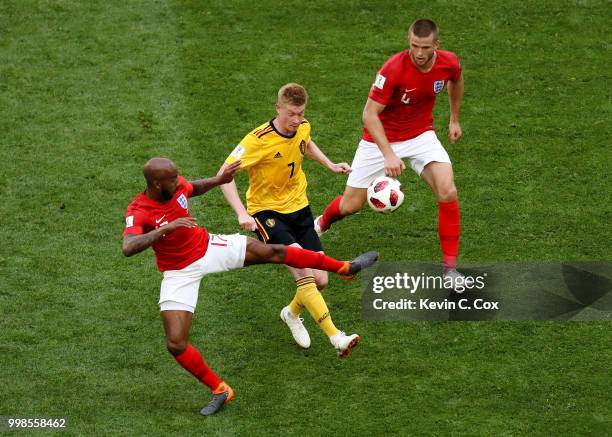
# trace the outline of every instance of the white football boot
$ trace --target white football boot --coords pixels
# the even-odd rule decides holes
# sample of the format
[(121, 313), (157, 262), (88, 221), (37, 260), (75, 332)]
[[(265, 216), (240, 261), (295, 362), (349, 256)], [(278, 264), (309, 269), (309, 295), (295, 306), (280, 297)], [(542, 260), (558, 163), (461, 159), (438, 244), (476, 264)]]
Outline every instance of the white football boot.
[(360, 338), (357, 334), (353, 334), (348, 336), (341, 330), (339, 333), (333, 336), (329, 337), (331, 343), (336, 350), (340, 358), (347, 358), (351, 353), (353, 348), (357, 346), (360, 342)]
[(280, 314), (280, 318), (286, 323), (290, 330), (295, 341), (300, 347), (305, 348), (309, 348), (311, 344), (310, 336), (303, 324), (304, 319), (299, 316), (294, 316), (291, 312), (288, 305), (281, 310)]
[(474, 279), (471, 277), (467, 277), (453, 268), (454, 269), (447, 269), (444, 271), (443, 280), (446, 285), (447, 282), (451, 283), (451, 287), (453, 291), (460, 294), (467, 289), (472, 289), (474, 285)]

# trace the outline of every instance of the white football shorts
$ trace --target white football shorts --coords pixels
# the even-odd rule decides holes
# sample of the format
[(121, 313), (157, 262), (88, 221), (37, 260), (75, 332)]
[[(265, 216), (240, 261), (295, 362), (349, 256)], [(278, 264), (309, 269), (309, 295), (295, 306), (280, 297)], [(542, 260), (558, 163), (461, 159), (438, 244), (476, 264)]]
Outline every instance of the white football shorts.
[[(429, 162), (436, 162), (451, 163), (450, 158), (448, 154), (438, 139), (434, 131), (429, 130), (412, 139), (400, 142), (390, 143), (392, 148), (399, 158), (409, 158), (411, 167), (419, 176)], [(384, 168), (384, 158), (379, 148), (375, 143), (366, 141), (362, 139), (359, 144), (352, 165), (352, 172), (348, 175), (347, 185), (356, 188), (367, 188), (372, 181), (377, 177), (385, 175)]]
[(176, 310), (188, 311), (193, 313), (197, 304), (201, 279), (208, 274), (223, 272), (243, 267), (246, 253), (247, 237), (239, 234), (225, 235), (210, 234), (207, 251), (203, 257), (181, 270), (168, 270), (163, 272), (159, 303), (161, 311)]

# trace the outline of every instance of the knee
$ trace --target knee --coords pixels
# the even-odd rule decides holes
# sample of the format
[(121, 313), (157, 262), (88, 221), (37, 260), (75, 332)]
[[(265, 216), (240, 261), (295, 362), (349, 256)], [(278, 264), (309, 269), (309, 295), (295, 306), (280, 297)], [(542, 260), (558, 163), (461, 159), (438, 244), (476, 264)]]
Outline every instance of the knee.
[(453, 202), (451, 201), (457, 200), (457, 190), (454, 184), (453, 184), (446, 187), (444, 187), (438, 191), (437, 196), (439, 201), (444, 202)]
[(247, 251), (245, 259), (245, 265), (268, 263), (283, 263), (286, 255), (286, 248), (284, 245), (276, 244), (266, 244), (252, 238), (247, 239)]
[(321, 278), (317, 277), (315, 281), (316, 281), (316, 285), (319, 291), (321, 291), (327, 287), (328, 283), (328, 279), (327, 277)]
[(286, 255), (287, 247), (284, 245), (278, 244), (274, 244), (272, 245), (268, 245), (271, 249), (271, 258), (272, 258), (280, 263), (284, 261)]
[(284, 263), (286, 257), (287, 249), (286, 245), (278, 244), (263, 244), (262, 242), (262, 247), (260, 253), (259, 251), (258, 263), (275, 263), (280, 264)]
[(166, 345), (168, 352), (174, 356), (177, 356), (184, 352), (187, 346), (188, 342), (187, 340), (181, 339), (174, 339), (168, 338), (166, 344)]

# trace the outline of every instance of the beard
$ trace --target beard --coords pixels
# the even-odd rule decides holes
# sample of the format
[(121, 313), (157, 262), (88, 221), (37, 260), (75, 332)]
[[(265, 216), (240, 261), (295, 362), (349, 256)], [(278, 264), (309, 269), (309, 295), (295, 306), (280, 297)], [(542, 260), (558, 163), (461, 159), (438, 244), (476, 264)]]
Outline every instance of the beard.
[(167, 201), (168, 201), (173, 198), (174, 193), (172, 193), (166, 189), (164, 188), (163, 187), (160, 191), (160, 193), (163, 199)]

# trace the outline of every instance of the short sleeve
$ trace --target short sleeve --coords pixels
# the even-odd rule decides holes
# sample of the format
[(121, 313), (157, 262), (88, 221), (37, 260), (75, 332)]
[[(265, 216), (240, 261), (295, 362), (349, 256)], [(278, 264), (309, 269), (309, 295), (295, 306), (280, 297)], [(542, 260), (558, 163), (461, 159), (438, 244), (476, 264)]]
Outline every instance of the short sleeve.
[(368, 97), (373, 100), (383, 105), (387, 105), (392, 97), (394, 90), (397, 85), (400, 72), (399, 70), (400, 64), (395, 56), (386, 62), (378, 72), (369, 93)]
[(454, 70), (450, 78), (450, 80), (454, 82), (460, 79), (462, 72), (460, 62), (457, 56), (456, 57), (455, 55), (453, 64)]
[(254, 165), (261, 160), (262, 155), (259, 140), (253, 133), (248, 133), (243, 139), (233, 150), (225, 161), (225, 164), (231, 164), (241, 159), (242, 163), (241, 168), (246, 169)]
[(139, 235), (144, 233), (144, 229), (146, 224), (146, 216), (139, 210), (128, 206), (125, 217), (125, 228), (123, 232), (122, 236), (130, 235)]
[(310, 123), (306, 120), (305, 119), (302, 123), (302, 126), (303, 124), (305, 130), (304, 135), (304, 139), (306, 144), (309, 144), (312, 138), (311, 137), (311, 127)]
[(179, 176), (178, 178), (181, 185), (184, 188), (186, 197), (191, 197), (192, 194), (194, 189), (193, 185), (183, 177)]

